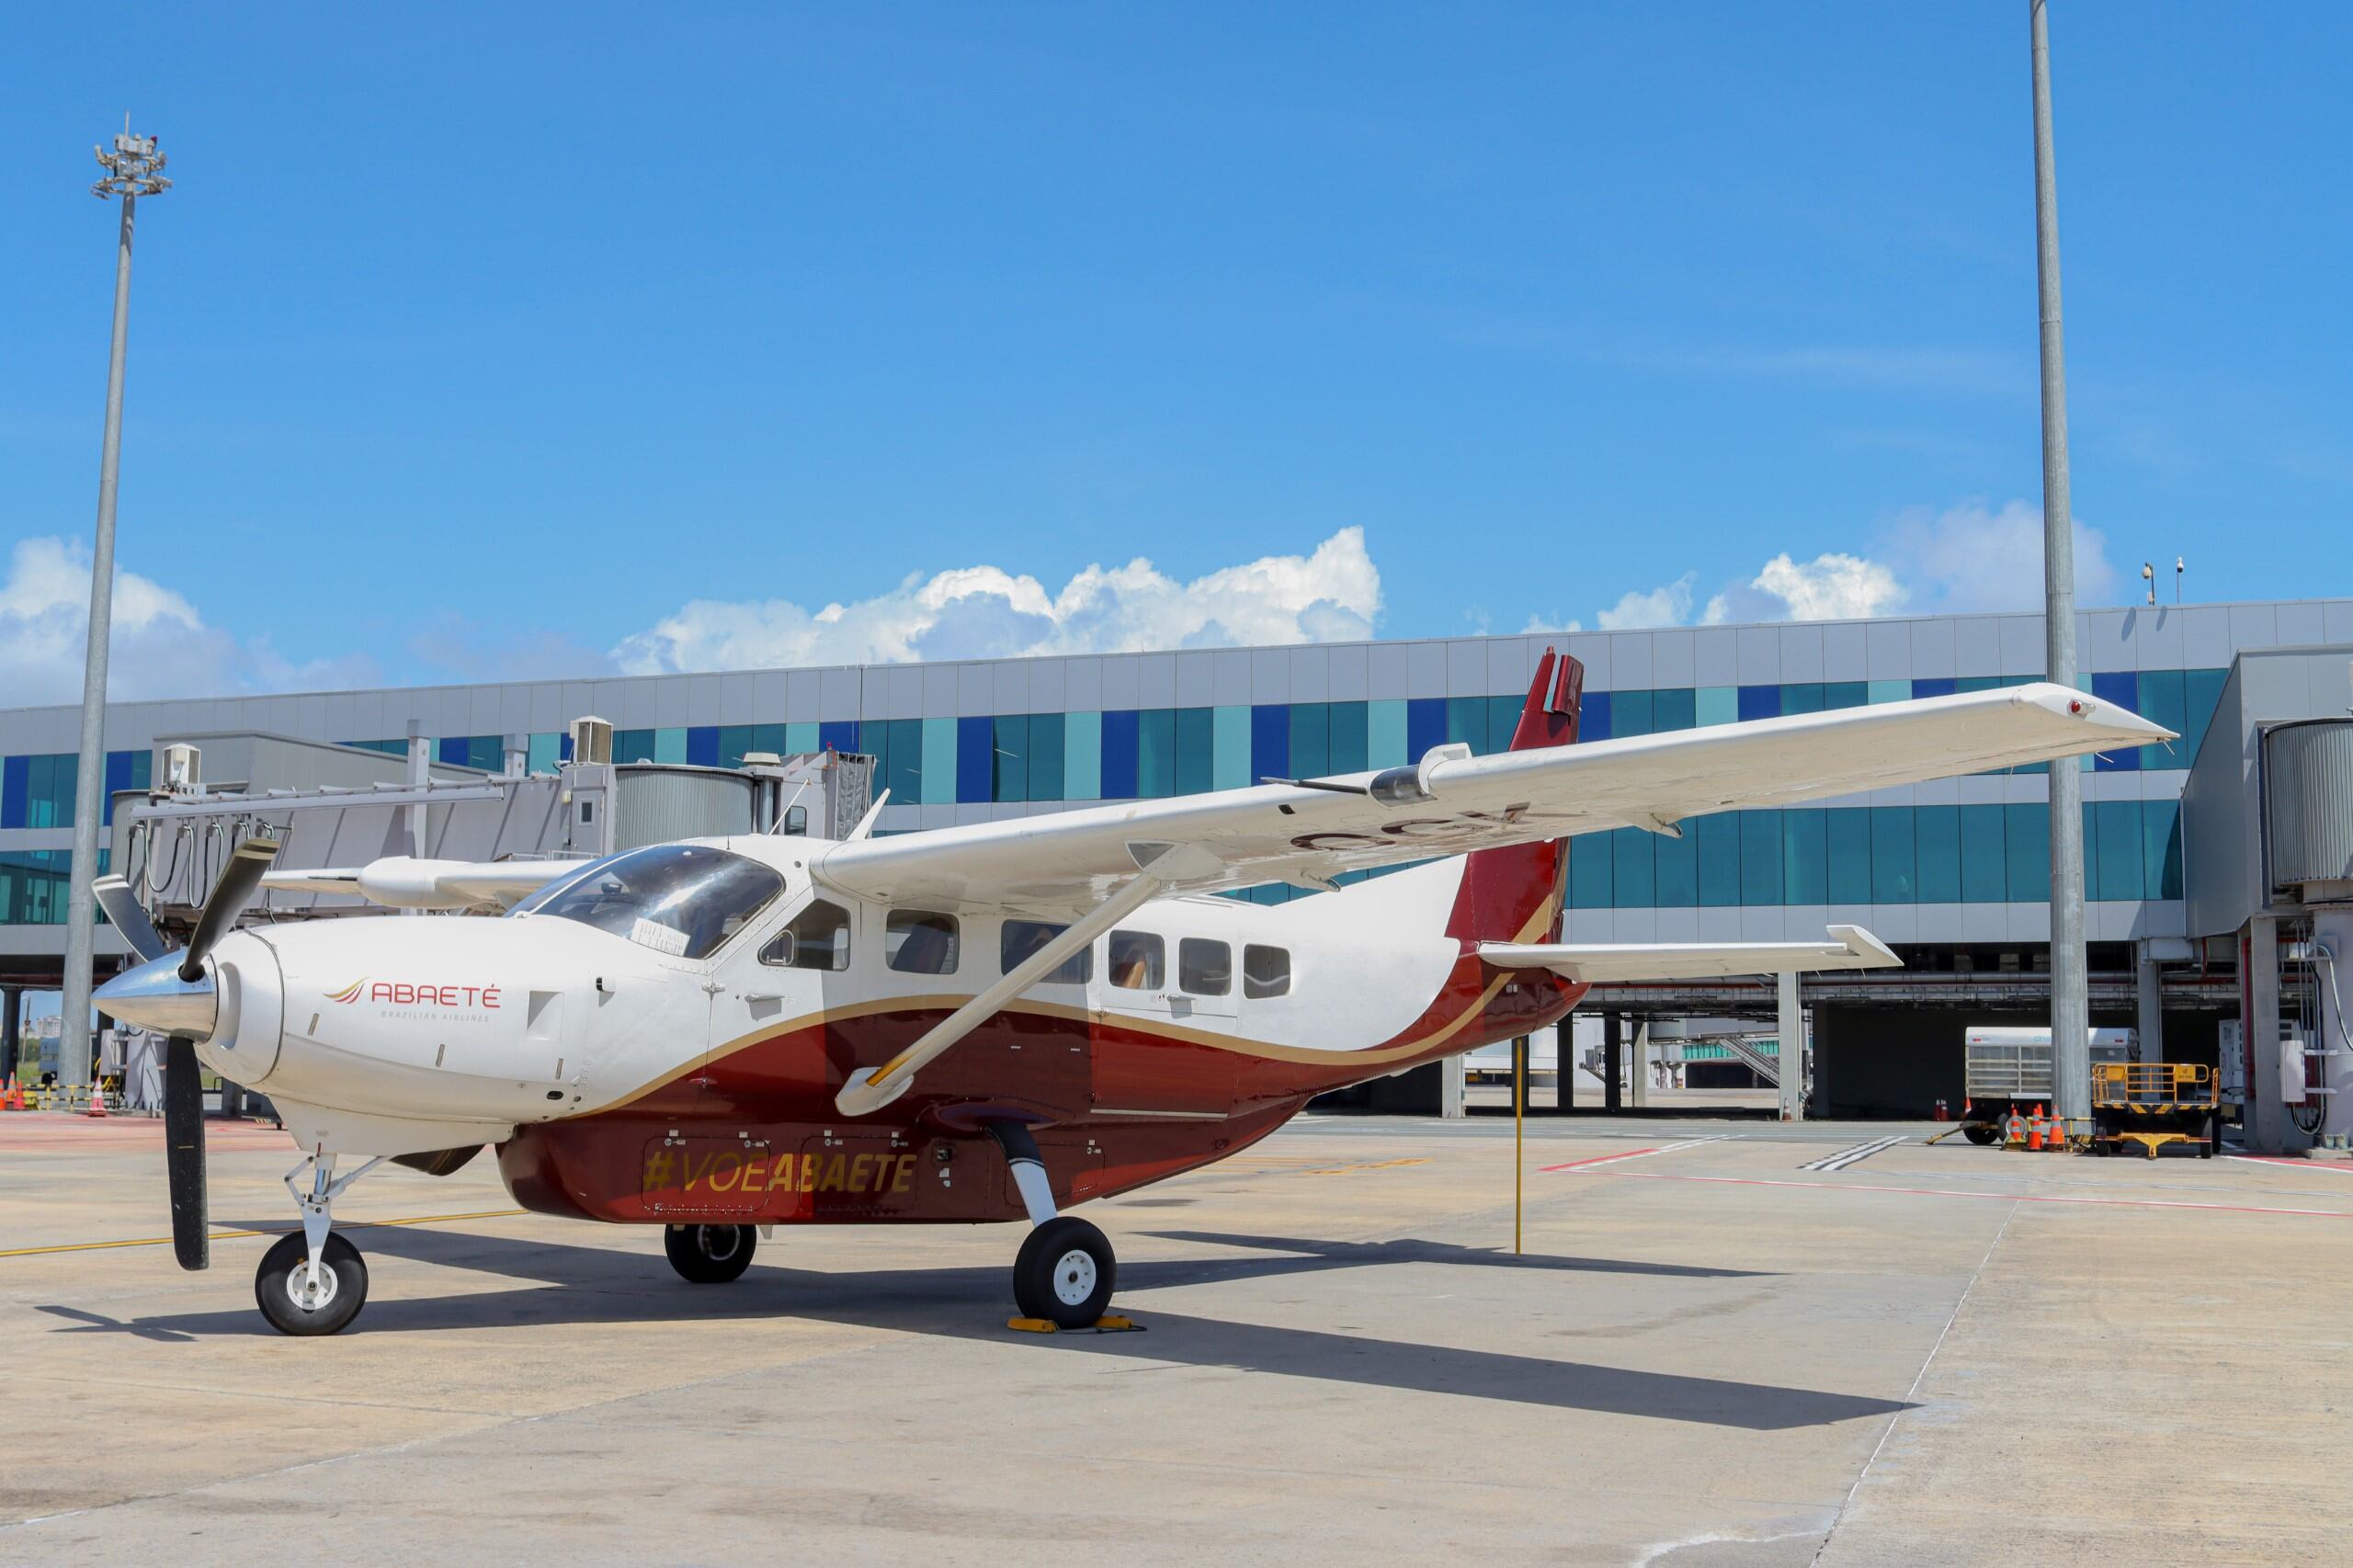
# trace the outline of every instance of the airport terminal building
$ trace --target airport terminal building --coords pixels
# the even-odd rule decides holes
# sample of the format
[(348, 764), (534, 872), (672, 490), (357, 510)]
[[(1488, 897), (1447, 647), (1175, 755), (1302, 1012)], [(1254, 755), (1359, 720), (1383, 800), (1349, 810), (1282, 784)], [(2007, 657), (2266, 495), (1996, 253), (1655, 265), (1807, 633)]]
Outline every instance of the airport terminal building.
[[(2041, 677), (2045, 638), (2039, 614), (1987, 614), (551, 681), (114, 704), (108, 719), (108, 803), (158, 778), (162, 746), (191, 737), (210, 756), (250, 754), (269, 736), (356, 749), (391, 764), (421, 736), (443, 778), (553, 771), (569, 759), (569, 723), (592, 713), (615, 726), (613, 760), (729, 770), (748, 753), (860, 752), (876, 758), (875, 787), (890, 790), (880, 828), (896, 832), (1401, 764), (1449, 741), (1484, 752), (1506, 744), (1537, 658), (1560, 644), (1586, 665), (1583, 738), (1596, 740), (2017, 684)], [(1678, 839), (1631, 827), (1573, 842), (1565, 939), (1603, 942), (1819, 938), (1827, 923), (1862, 924), (1904, 956), (1904, 971), (1808, 978), (1817, 1111), (1924, 1114), (1939, 1096), (1958, 1105), (1962, 1024), (2044, 1015), (2049, 922), (2047, 778), (2023, 768), (1833, 800), (1801, 809), (1726, 812), (1688, 822)], [(2287, 918), (2268, 883), (2237, 903), (2237, 928), (2193, 929), (2198, 834), (2184, 828), (2184, 783), (2222, 714), (2233, 758), (2273, 720), (2345, 718), (2353, 598), (2101, 609), (2081, 615), (2083, 686), (2181, 733), (2179, 742), (2084, 759), (2086, 891), (2095, 1023), (2136, 1026), (2170, 1055), (2213, 1052), (2256, 984), (2241, 971), (2249, 920)], [(0, 984), (47, 989), (59, 983), (74, 800), (76, 709), (0, 710)], [(1586, 1008), (1649, 1017), (1772, 1015), (1768, 980), (1603, 987)], [(2284, 653), (2298, 673), (2280, 713), (2257, 713), (2235, 689), (2242, 655)], [(1250, 893), (1266, 901), (1314, 895), (1278, 885)], [(102, 930), (102, 968), (122, 949)], [(270, 788), (256, 764), (240, 787)]]

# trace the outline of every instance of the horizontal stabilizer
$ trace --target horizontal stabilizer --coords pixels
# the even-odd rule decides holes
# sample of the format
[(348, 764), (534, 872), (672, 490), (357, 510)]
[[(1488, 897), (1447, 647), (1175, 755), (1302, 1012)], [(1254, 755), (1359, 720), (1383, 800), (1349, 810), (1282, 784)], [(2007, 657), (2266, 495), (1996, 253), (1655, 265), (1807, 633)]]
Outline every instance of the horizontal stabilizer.
[(382, 858), (358, 868), (273, 871), (265, 874), (261, 883), (266, 890), (356, 896), (386, 907), (433, 910), (507, 907), (588, 863), (585, 858), (470, 862), (401, 857)]
[(1854, 925), (1827, 926), (1830, 941), (1782, 943), (1479, 944), (1478, 954), (1485, 963), (1504, 969), (1541, 968), (1579, 983), (1631, 982), (1802, 971), (1901, 967), (1899, 957), (1870, 933)]

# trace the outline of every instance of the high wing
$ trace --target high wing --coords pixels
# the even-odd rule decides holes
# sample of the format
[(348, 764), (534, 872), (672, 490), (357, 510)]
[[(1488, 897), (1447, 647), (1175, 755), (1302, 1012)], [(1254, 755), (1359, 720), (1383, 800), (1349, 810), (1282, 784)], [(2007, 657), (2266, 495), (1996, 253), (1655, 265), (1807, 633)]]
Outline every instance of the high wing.
[(1854, 926), (1827, 926), (1830, 941), (1807, 943), (1581, 944), (1540, 944), (1480, 943), (1477, 954), (1485, 962), (1498, 968), (1544, 968), (1573, 981), (1586, 983), (1665, 980), (1734, 975), (1900, 967), (1902, 960), (1868, 931)]
[(1281, 881), (1319, 883), (1342, 871), (1632, 825), (1671, 834), (1687, 818), (1730, 809), (1767, 807), (2167, 740), (2173, 733), (2121, 708), (2072, 688), (2041, 684), (1474, 757), (1463, 747), (1436, 747), (1415, 766), (1297, 784), (1270, 784), (1168, 800), (1142, 801), (831, 846), (812, 868), (819, 880), (852, 896), (977, 911), (1071, 915), (1092, 907), (1167, 846), (1184, 846), (1188, 873), (1165, 892), (1216, 891)]
[(261, 880), (265, 890), (357, 896), (388, 907), (439, 910), (506, 907), (588, 863), (585, 859), (565, 859), (467, 862), (398, 856), (380, 858), (363, 867), (267, 872)]

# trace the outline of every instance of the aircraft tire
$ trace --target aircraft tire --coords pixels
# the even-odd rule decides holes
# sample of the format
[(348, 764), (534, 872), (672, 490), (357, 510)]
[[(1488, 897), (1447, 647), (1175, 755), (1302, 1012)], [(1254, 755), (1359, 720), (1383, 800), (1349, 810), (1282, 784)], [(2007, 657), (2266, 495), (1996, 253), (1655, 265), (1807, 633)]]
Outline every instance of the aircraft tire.
[(698, 1284), (728, 1283), (737, 1278), (748, 1268), (756, 1243), (756, 1232), (750, 1225), (670, 1225), (665, 1228), (665, 1251), (672, 1266), (683, 1279)]
[(1978, 1146), (1989, 1146), (1997, 1142), (1999, 1134), (1997, 1128), (1985, 1124), (1971, 1123), (1964, 1126), (1964, 1135), (1968, 1142)]
[(1015, 1267), (1015, 1297), (1022, 1316), (1050, 1320), (1062, 1329), (1089, 1328), (1104, 1315), (1116, 1284), (1116, 1259), (1107, 1237), (1088, 1221), (1062, 1215), (1032, 1229), (1019, 1250)]
[(349, 1325), (366, 1302), (369, 1273), (358, 1249), (340, 1234), (330, 1233), (324, 1244), (321, 1258), (324, 1301), (307, 1306), (301, 1298), (307, 1279), (308, 1250), (304, 1236), (298, 1232), (281, 1237), (266, 1252), (256, 1276), (256, 1298), (261, 1312), (273, 1327), (289, 1335), (312, 1336), (335, 1334)]

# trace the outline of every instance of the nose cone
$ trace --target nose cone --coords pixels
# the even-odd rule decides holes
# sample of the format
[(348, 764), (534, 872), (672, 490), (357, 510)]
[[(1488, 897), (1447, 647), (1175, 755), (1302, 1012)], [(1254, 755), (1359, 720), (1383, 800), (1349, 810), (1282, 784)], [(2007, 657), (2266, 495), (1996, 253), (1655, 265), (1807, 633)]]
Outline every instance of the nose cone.
[(211, 967), (195, 981), (183, 981), (177, 973), (183, 955), (172, 952), (127, 971), (97, 989), (94, 999), (100, 1010), (128, 1024), (158, 1032), (201, 1040), (210, 1038), (218, 1017), (218, 996)]

